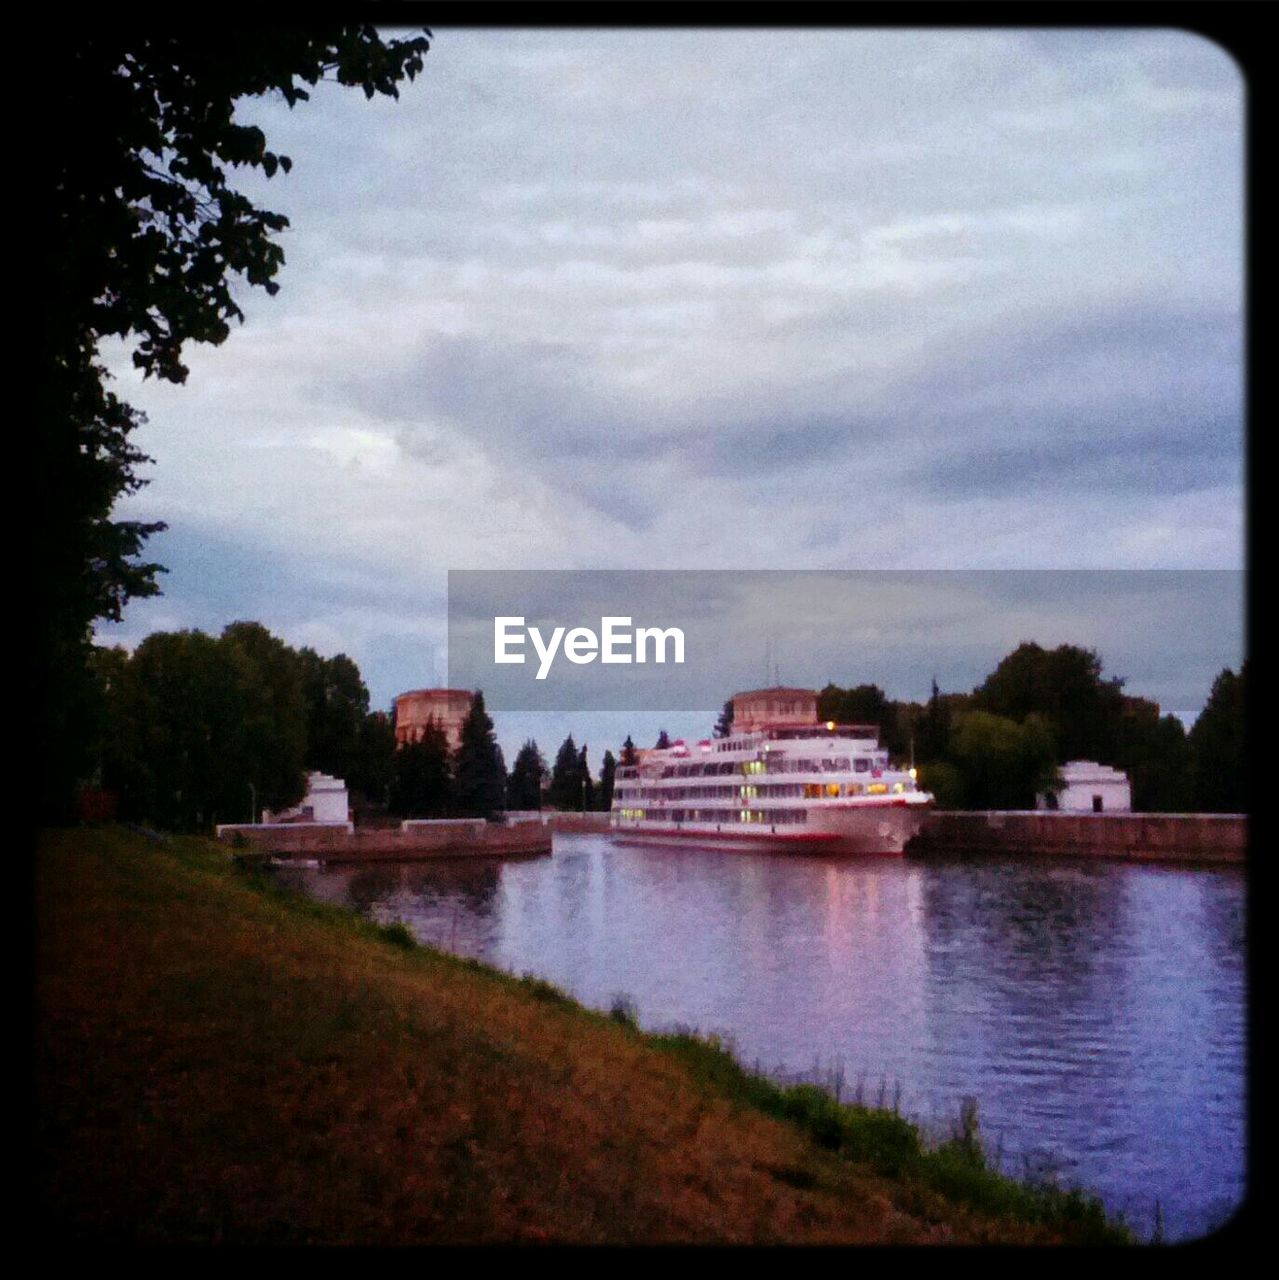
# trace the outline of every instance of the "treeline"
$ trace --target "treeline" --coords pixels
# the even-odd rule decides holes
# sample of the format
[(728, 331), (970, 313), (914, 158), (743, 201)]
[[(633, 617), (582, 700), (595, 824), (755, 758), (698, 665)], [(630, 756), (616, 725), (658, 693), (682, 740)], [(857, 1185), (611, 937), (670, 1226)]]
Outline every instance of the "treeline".
[(80, 727), (91, 769), (86, 781), (115, 795), (119, 817), (170, 830), (202, 830), (218, 823), (257, 820), (263, 810), (285, 810), (303, 798), (308, 771), (320, 771), (345, 780), (354, 806), (403, 818), (495, 817), (507, 809), (538, 809), (546, 801), (561, 809), (609, 808), (616, 760), (606, 751), (599, 781), (592, 778), (585, 755), (568, 737), (549, 771), (535, 741), (525, 742), (509, 775), (481, 692), (475, 695), (455, 752), (441, 727), (430, 721), (419, 739), (397, 751), (393, 716), (370, 709), (370, 696), (356, 663), (345, 654), (326, 659), (311, 648), (293, 648), (257, 622), (233, 622), (217, 637), (195, 630), (153, 633), (130, 654), (122, 648), (95, 648), (90, 659), (91, 683)]
[(1237, 674), (1224, 669), (1214, 682), (1207, 704), (1188, 733), (1177, 716), (1161, 714), (1156, 702), (1123, 694), (1123, 679), (1104, 676), (1101, 659), (1091, 650), (1065, 645), (1050, 650), (1033, 643), (1022, 643), (971, 693), (942, 693), (935, 684), (927, 703), (893, 701), (875, 684), (846, 688), (830, 684), (818, 696), (821, 719), (876, 725), (890, 754), (899, 761), (914, 757), (922, 784), (943, 808), (1034, 808), (1036, 795), (1054, 785), (1059, 765), (1084, 758), (1121, 769), (1131, 777), (1134, 810), (1149, 812), (1248, 812), (1244, 720), (1247, 662)]
[(604, 754), (599, 780), (592, 778), (585, 744), (579, 750), (570, 734), (558, 750), (553, 768), (549, 768), (535, 740), (525, 741), (508, 775), (500, 770), (501, 754), (497, 749), (495, 768), (484, 742), (482, 695), (477, 694), (470, 718), (463, 728), (458, 752), (450, 754), (444, 731), (430, 720), (419, 738), (401, 748), (396, 759), (396, 777), (391, 796), (391, 811), (405, 817), (433, 817), (541, 809), (544, 804), (563, 812), (610, 809), (617, 761), (610, 750)]
[(194, 630), (152, 633), (130, 654), (121, 648), (96, 648), (90, 658), (95, 684), (86, 730), (96, 743), (94, 782), (116, 793), (120, 816), (172, 830), (204, 829), (218, 822), (254, 821), (263, 809), (281, 810), (297, 803), (305, 792), (305, 772), (316, 769), (345, 779), (354, 796), (384, 799), (393, 777), (395, 739), (391, 717), (369, 709), (369, 694), (356, 664), (345, 654), (326, 659), (310, 648), (293, 649), (257, 622), (234, 622), (216, 637)]

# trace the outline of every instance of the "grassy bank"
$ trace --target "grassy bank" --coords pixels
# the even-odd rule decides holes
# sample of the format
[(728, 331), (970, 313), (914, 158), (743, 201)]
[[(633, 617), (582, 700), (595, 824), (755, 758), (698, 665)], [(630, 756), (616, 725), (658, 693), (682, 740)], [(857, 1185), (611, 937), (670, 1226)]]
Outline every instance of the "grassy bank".
[(1085, 1198), (1031, 1190), (988, 1171), (971, 1136), (927, 1152), (913, 1127), (892, 1114), (844, 1106), (812, 1087), (784, 1088), (751, 1075), (713, 1043), (688, 1036), (645, 1036), (621, 1019), (584, 1009), (544, 982), (515, 978), (413, 944), (403, 927), (380, 928), (337, 909), (290, 896), (228, 865), (226, 851), (194, 838), (155, 843), (120, 829), (53, 832), (43, 841), (37, 878), (39, 1183), (47, 1215), (62, 1237), (171, 1241), (374, 1242), (731, 1242), (850, 1243), (1119, 1241), (1126, 1238)]

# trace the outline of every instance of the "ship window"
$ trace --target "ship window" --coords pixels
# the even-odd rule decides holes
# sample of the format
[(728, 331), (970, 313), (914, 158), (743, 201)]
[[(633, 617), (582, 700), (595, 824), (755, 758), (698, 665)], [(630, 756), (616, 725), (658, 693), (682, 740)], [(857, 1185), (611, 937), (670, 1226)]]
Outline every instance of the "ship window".
[(870, 761), (865, 758), (856, 758), (853, 763), (854, 772), (861, 773), (867, 772), (870, 768)]

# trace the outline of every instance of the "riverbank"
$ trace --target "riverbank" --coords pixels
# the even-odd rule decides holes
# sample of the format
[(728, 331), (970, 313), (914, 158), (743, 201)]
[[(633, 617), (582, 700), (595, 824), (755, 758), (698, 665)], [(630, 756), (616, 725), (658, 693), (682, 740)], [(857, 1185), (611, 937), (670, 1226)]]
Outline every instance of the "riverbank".
[(226, 848), (196, 838), (158, 841), (108, 828), (51, 833), (43, 842), (37, 876), (40, 1187), (48, 1225), (63, 1239), (399, 1243), (528, 1241), (812, 1243), (1049, 1242), (1123, 1239), (1084, 1199), (1033, 1191), (985, 1170), (972, 1136), (923, 1152), (915, 1129), (891, 1114), (842, 1105), (811, 1088), (784, 1089), (746, 1073), (717, 1046), (688, 1036), (643, 1036), (625, 1019), (585, 1010), (540, 980), (514, 978), (413, 944), (403, 926), (377, 927), (345, 911), (290, 896), (233, 867)]

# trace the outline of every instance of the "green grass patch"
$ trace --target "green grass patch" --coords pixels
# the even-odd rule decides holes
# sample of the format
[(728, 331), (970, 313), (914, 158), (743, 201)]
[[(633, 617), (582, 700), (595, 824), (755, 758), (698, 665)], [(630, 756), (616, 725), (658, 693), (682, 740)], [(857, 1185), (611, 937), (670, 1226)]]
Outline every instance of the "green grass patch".
[(887, 1176), (911, 1181), (984, 1214), (1064, 1229), (1080, 1244), (1132, 1244), (1133, 1238), (1124, 1227), (1109, 1220), (1099, 1199), (1081, 1190), (1029, 1185), (993, 1169), (977, 1134), (975, 1109), (961, 1114), (961, 1135), (930, 1150), (917, 1127), (896, 1113), (838, 1101), (830, 1092), (811, 1084), (784, 1086), (742, 1066), (716, 1037), (682, 1032), (648, 1036), (649, 1041), (684, 1064), (704, 1089), (798, 1126), (818, 1145)]

